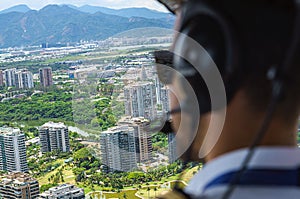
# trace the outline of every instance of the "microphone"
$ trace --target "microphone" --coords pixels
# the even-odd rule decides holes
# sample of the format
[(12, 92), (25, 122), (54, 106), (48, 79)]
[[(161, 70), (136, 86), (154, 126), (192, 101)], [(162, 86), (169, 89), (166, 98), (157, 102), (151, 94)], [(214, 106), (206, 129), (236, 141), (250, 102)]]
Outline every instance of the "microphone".
[(178, 107), (172, 110), (168, 111), (165, 114), (164, 113), (162, 118), (155, 119), (157, 120), (150, 121), (150, 125), (149, 125), (145, 127), (144, 126), (144, 130), (150, 133), (152, 133), (161, 132), (165, 134), (174, 133), (174, 130), (172, 126), (172, 119), (169, 117), (173, 114), (175, 114), (181, 112), (181, 109), (179, 105)]

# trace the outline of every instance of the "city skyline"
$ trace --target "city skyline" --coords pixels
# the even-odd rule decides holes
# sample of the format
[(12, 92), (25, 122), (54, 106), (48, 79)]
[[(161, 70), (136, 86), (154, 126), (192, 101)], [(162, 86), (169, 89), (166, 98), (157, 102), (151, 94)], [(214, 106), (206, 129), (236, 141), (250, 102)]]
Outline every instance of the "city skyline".
[[(168, 150), (168, 139), (164, 134), (148, 133), (150, 121), (141, 117), (135, 118), (125, 115), (124, 101), (133, 100), (132, 113), (154, 119), (156, 115), (160, 115), (164, 106), (163, 101), (167, 99), (166, 90), (159, 84), (152, 81), (158, 77), (153, 68), (152, 49), (140, 47), (140, 44), (152, 46), (169, 46), (172, 37), (171, 33), (151, 36), (146, 38), (130, 39), (117, 40), (97, 41), (85, 41), (67, 46), (58, 46), (54, 48), (46, 48), (41, 46), (21, 49), (17, 48), (3, 49), (0, 59), (6, 65), (2, 69), (3, 86), (0, 93), (1, 107), (1, 120), (3, 128), (13, 126), (22, 130), (22, 147), (18, 157), (26, 157), (27, 169), (30, 179), (25, 182), (31, 183), (30, 178), (35, 179), (32, 190), (28, 184), (16, 186), (18, 190), (32, 191), (38, 191), (35, 184), (39, 183), (40, 189), (39, 198), (55, 198), (76, 193), (76, 199), (85, 197), (96, 198), (110, 198), (111, 195), (130, 198), (132, 194), (142, 198), (147, 195), (150, 197), (170, 189), (170, 186), (160, 187), (163, 182), (171, 185), (171, 180), (180, 173), (181, 164), (176, 162), (169, 165)], [(32, 74), (35, 87), (29, 89), (21, 87), (21, 75), (22, 71)], [(1, 179), (5, 179), (6, 175), (0, 175), (0, 197), (4, 198), (12, 189), (6, 184), (1, 188)], [(15, 198), (30, 199), (36, 199), (34, 194), (22, 196), (18, 191)], [(124, 95), (125, 88), (130, 90), (131, 98), (126, 99)], [(156, 183), (151, 186), (152, 192), (148, 191), (150, 181)], [(7, 141), (4, 145), (9, 149), (13, 146)], [(142, 187), (138, 190), (129, 190), (133, 187)], [(9, 185), (15, 186), (12, 180)], [(13, 159), (12, 164), (19, 161)], [(120, 52), (125, 53), (121, 58)], [(97, 193), (101, 189), (101, 196)], [(51, 84), (43, 84), (51, 81)], [(76, 113), (74, 106), (76, 102)]]
[(164, 7), (155, 0), (146, 1), (140, 0), (105, 0), (99, 1), (93, 0), (89, 1), (81, 0), (50, 0), (44, 1), (22, 0), (15, 0), (11, 1), (9, 0), (5, 0), (1, 2), (0, 7), (0, 11), (1, 11), (14, 6), (23, 4), (26, 5), (32, 9), (37, 10), (38, 10), (50, 4), (59, 4), (57, 5), (66, 4), (70, 4), (76, 6), (82, 6), (87, 5), (105, 7), (114, 9), (118, 9), (136, 7), (144, 7), (149, 9), (156, 10), (162, 12), (168, 12)]

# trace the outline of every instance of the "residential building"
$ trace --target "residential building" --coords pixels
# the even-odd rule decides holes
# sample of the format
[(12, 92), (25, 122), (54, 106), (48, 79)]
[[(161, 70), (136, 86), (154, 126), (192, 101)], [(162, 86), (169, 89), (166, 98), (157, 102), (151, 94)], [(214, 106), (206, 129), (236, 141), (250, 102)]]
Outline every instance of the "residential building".
[(141, 69), (141, 73), (140, 76), (142, 77), (140, 77), (142, 81), (146, 81), (147, 79), (147, 75), (146, 70), (144, 66), (143, 65)]
[(17, 88), (21, 89), (25, 88), (29, 88), (29, 89), (34, 87), (33, 78), (33, 76), (31, 72), (25, 69), (18, 71), (16, 71), (15, 76), (15, 84)]
[(103, 172), (126, 171), (131, 171), (137, 167), (136, 152), (135, 147), (134, 128), (127, 126), (118, 126), (109, 129), (101, 133), (100, 138), (100, 146), (101, 158), (103, 166)]
[(166, 112), (170, 110), (170, 99), (169, 94), (170, 96), (170, 90), (167, 86), (162, 84), (159, 80), (157, 76), (155, 76), (155, 86), (156, 92), (157, 104), (161, 105), (161, 110)]
[(0, 130), (0, 170), (9, 171), (16, 171), (27, 172), (28, 168), (26, 154), (25, 139), (25, 135), (17, 128), (1, 127)]
[(166, 86), (165, 86), (160, 89), (161, 103), (162, 107), (162, 111), (166, 112), (170, 111), (170, 91), (168, 87)]
[(140, 163), (146, 162), (151, 160), (152, 158), (152, 152), (153, 150), (152, 145), (151, 134), (147, 133), (145, 127), (148, 127), (150, 124), (149, 120), (146, 119), (141, 117), (140, 118), (136, 118), (128, 117), (129, 116), (121, 118), (118, 122), (118, 125), (128, 125), (128, 126), (133, 128), (134, 130), (135, 145), (137, 162)]
[(15, 86), (20, 89), (24, 87), (23, 84), (22, 75), (22, 71), (16, 71), (14, 76), (15, 80)]
[(153, 76), (155, 77), (155, 82), (156, 96), (157, 100), (156, 98), (157, 101), (157, 104), (161, 104), (161, 98), (160, 91), (163, 86), (163, 85), (160, 81), (157, 75)]
[(177, 159), (176, 143), (175, 133), (169, 133), (168, 136), (168, 154), (169, 162), (170, 164), (176, 161), (178, 158)]
[(156, 95), (155, 88), (154, 84), (150, 82), (145, 82), (147, 83), (139, 83), (132, 85), (127, 86), (124, 88), (125, 108), (125, 114), (129, 116), (136, 117), (143, 117), (151, 120), (155, 118), (156, 116)]
[(30, 71), (26, 70), (22, 72), (22, 79), (24, 88), (29, 88), (29, 89), (34, 87), (33, 79), (33, 75)]
[(43, 68), (39, 69), (40, 83), (42, 87), (48, 87), (53, 85), (52, 69), (49, 67), (45, 67), (47, 68)]
[(4, 86), (4, 75), (3, 70), (0, 70), (0, 87)]
[(7, 69), (4, 71), (5, 81), (7, 87), (12, 87), (16, 85), (15, 82), (15, 78), (16, 68), (11, 68), (13, 69)]
[(37, 180), (33, 178), (28, 174), (20, 172), (14, 172), (0, 176), (0, 198), (11, 199), (31, 199), (38, 198), (39, 194), (39, 184)]
[(42, 153), (50, 152), (55, 151), (67, 152), (70, 151), (69, 137), (68, 128), (62, 123), (47, 122), (39, 128), (39, 134), (41, 145), (41, 149)]
[(50, 188), (47, 192), (46, 190), (45, 192), (40, 194), (39, 199), (83, 199), (85, 198), (85, 194), (83, 189), (79, 188), (74, 185), (68, 184), (63, 184), (58, 186)]

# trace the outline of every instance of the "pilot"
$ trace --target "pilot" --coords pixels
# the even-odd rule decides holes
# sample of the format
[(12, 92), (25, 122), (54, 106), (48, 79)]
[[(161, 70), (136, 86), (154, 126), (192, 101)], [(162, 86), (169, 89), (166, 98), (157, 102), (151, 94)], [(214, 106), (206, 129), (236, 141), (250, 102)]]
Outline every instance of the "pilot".
[(171, 108), (172, 126), (176, 135), (178, 157), (186, 162), (203, 162), (204, 166), (191, 180), (183, 190), (176, 188), (170, 192), (157, 198), (196, 198), (251, 199), (255, 198), (272, 199), (282, 198), (291, 199), (300, 199), (300, 151), (297, 145), (300, 105), (300, 2), (295, 0), (158, 0), (176, 16), (174, 41), (171, 50), (155, 52), (159, 80), (168, 85), (171, 91)]

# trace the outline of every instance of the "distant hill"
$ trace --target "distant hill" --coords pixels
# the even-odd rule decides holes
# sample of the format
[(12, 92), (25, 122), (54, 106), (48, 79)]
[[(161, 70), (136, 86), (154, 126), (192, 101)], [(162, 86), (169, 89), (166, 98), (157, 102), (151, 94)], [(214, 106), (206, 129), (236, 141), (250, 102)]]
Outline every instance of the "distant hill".
[[(28, 45), (39, 45), (43, 43), (58, 43), (77, 42), (81, 40), (101, 40), (125, 31), (137, 28), (149, 27), (170, 28), (173, 26), (174, 18), (170, 17), (165, 13), (161, 13), (163, 18), (150, 19), (143, 17), (127, 17), (103, 13), (98, 11), (94, 13), (83, 12), (66, 5), (59, 6), (57, 5), (49, 5), (39, 10), (40, 11), (30, 10), (26, 12), (15, 12), (7, 12), (0, 14), (0, 48)], [(145, 10), (137, 8), (136, 13), (140, 12), (140, 16)]]
[(0, 11), (0, 15), (1, 14), (12, 12), (18, 12), (25, 13), (31, 10), (27, 5), (22, 4), (20, 5), (14, 6), (10, 8)]
[(96, 13), (97, 12), (101, 12), (107, 14), (115, 15), (125, 17), (139, 17), (155, 19), (165, 18), (170, 17), (170, 18), (174, 17), (170, 14), (168, 13), (159, 12), (154, 10), (152, 10), (145, 8), (133, 8), (117, 9), (113, 9), (102, 7), (86, 5), (76, 8), (80, 11), (85, 12), (92, 14)]

